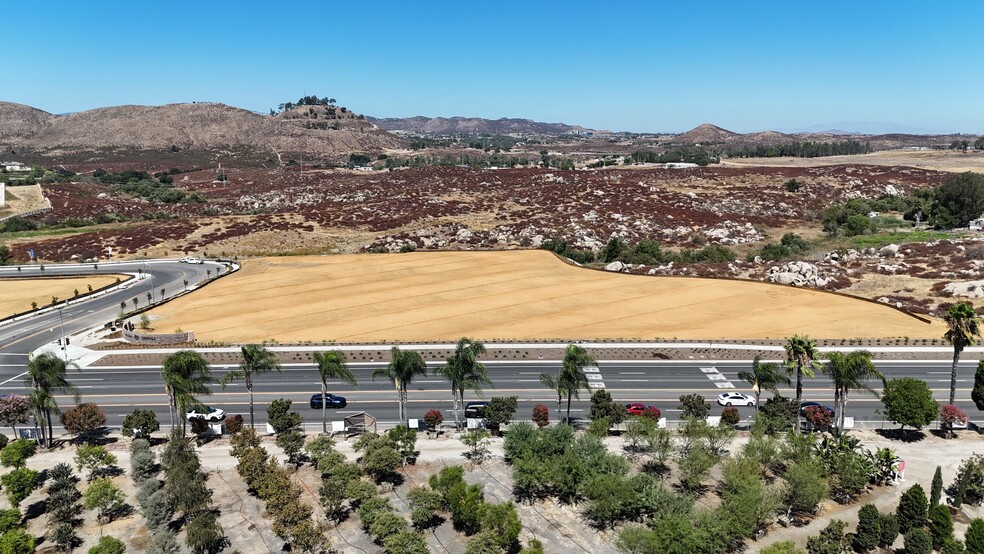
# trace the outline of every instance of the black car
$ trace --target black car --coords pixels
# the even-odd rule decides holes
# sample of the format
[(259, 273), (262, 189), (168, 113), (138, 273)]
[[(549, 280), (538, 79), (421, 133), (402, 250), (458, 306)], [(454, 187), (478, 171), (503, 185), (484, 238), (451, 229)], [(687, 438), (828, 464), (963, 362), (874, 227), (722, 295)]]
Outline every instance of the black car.
[(346, 398), (341, 396), (328, 393), (327, 395), (317, 394), (312, 395), (310, 402), (310, 407), (313, 409), (321, 409), (323, 406), (327, 408), (344, 408), (347, 404)]
[(469, 402), (466, 404), (464, 413), (466, 418), (483, 418), (486, 406), (488, 405), (488, 401), (479, 401), (477, 402)]
[(805, 417), (807, 409), (811, 407), (820, 407), (824, 409), (834, 418), (835, 411), (832, 407), (813, 401), (805, 401), (801, 403), (800, 414)]

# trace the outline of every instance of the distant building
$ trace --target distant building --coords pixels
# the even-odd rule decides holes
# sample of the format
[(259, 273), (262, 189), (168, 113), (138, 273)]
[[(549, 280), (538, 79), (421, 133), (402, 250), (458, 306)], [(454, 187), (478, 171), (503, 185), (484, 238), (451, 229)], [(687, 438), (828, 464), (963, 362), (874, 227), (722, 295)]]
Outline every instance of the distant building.
[(1, 182), (0, 183), (0, 208), (6, 207), (5, 206), (5, 183)]
[(19, 162), (0, 162), (4, 169), (9, 172), (20, 172), (29, 171), (30, 167), (23, 164)]

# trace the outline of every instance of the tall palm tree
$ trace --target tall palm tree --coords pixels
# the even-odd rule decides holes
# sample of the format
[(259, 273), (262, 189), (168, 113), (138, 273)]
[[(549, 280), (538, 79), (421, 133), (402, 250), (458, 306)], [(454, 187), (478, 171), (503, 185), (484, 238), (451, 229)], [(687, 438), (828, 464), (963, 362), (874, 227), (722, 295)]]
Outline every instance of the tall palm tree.
[(771, 363), (762, 364), (760, 361), (760, 356), (755, 356), (752, 363), (752, 371), (742, 371), (738, 373), (738, 378), (747, 382), (751, 385), (755, 393), (756, 405), (757, 412), (760, 404), (759, 400), (762, 389), (772, 392), (774, 395), (778, 395), (778, 384), (789, 386), (791, 382), (789, 376), (779, 371), (777, 364)]
[(877, 392), (867, 383), (874, 379), (881, 381), (883, 387), (885, 383), (885, 376), (877, 370), (872, 362), (870, 352), (863, 350), (855, 350), (846, 355), (839, 352), (833, 352), (828, 355), (828, 363), (822, 366), (822, 372), (833, 381), (836, 417), (835, 426), (839, 432), (843, 431), (846, 409), (847, 397), (850, 392), (866, 392), (877, 396)]
[(41, 421), (42, 428), (46, 427), (46, 433), (44, 437), (46, 446), (51, 447), (53, 436), (52, 412), (58, 413), (58, 406), (54, 394), (71, 394), (77, 403), (81, 395), (78, 389), (64, 378), (68, 367), (78, 367), (74, 364), (66, 363), (62, 358), (50, 353), (43, 353), (33, 358), (27, 365), (25, 380), (25, 385), (33, 390), (30, 400), (31, 405), (36, 415)]
[(374, 370), (371, 376), (374, 381), (377, 376), (386, 377), (394, 386), (398, 392), (399, 402), (399, 415), (401, 424), (406, 422), (407, 388), (416, 375), (426, 376), (426, 364), (418, 351), (401, 351), (398, 347), (394, 346), (391, 351), (391, 361), (387, 367)]
[(250, 427), (255, 429), (254, 418), (254, 411), (253, 382), (254, 376), (274, 371), (281, 372), (281, 366), (274, 353), (262, 346), (252, 344), (241, 347), (242, 362), (239, 367), (224, 374), (220, 382), (223, 391), (231, 381), (242, 379), (249, 394), (250, 416)]
[(328, 383), (328, 379), (337, 379), (354, 386), (358, 385), (356, 379), (346, 364), (346, 358), (343, 352), (335, 350), (323, 353), (319, 352), (314, 353), (314, 358), (318, 366), (322, 389), (322, 407), (323, 433), (327, 433), (327, 405)]
[[(796, 401), (798, 407), (802, 400), (802, 376), (813, 377), (816, 370), (821, 366), (817, 360), (818, 356), (816, 341), (804, 335), (796, 335), (788, 339), (784, 347), (787, 355), (787, 371), (796, 377)], [(796, 427), (799, 428), (799, 420)]]
[(587, 350), (574, 344), (568, 344), (561, 368), (556, 378), (544, 374), (540, 374), (540, 381), (558, 392), (558, 416), (562, 398), (566, 398), (567, 402), (566, 413), (566, 421), (570, 424), (570, 410), (572, 397), (579, 398), (580, 390), (588, 388), (588, 380), (584, 372), (584, 368), (596, 364), (596, 360), (588, 354)]
[(461, 338), (457, 343), (454, 353), (448, 357), (446, 363), (435, 370), (433, 374), (442, 376), (449, 381), (452, 395), (453, 407), (456, 429), (460, 429), (460, 413), (463, 403), (463, 396), (466, 388), (480, 394), (483, 385), (493, 385), (488, 377), (485, 365), (478, 361), (478, 357), (486, 353), (486, 349), (483, 343), (466, 338)]
[(951, 371), (949, 403), (953, 404), (955, 400), (957, 370), (960, 354), (965, 347), (975, 344), (975, 338), (981, 337), (981, 321), (970, 304), (966, 303), (959, 303), (950, 307), (943, 318), (948, 328), (943, 338), (952, 344), (954, 351)]
[(182, 433), (184, 433), (186, 422), (184, 415), (188, 408), (200, 404), (195, 395), (211, 395), (211, 390), (208, 385), (215, 383), (208, 362), (198, 353), (192, 350), (182, 350), (170, 355), (163, 361), (161, 375), (169, 401), (169, 410), (172, 428), (172, 432), (178, 428), (176, 417), (179, 413), (182, 420)]

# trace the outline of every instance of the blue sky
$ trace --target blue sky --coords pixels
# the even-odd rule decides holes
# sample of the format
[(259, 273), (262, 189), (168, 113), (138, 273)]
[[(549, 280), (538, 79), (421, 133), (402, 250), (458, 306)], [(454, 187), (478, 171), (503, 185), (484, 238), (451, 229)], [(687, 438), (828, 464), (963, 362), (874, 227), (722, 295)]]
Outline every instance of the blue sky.
[(355, 111), (379, 117), (436, 116), (521, 117), (627, 131), (684, 131), (706, 121), (737, 131), (798, 128), (845, 122), (880, 122), (929, 131), (984, 133), (984, 60), (980, 46), (984, 2), (790, 1), (581, 2), (577, 1), (409, 2), (96, 1), (36, 1), (5, 2), (3, 17), (8, 32), (0, 44), (0, 61), (7, 76), (0, 80), (0, 99), (28, 104), (56, 114), (113, 105), (213, 101), (261, 111), (306, 94), (332, 97)]

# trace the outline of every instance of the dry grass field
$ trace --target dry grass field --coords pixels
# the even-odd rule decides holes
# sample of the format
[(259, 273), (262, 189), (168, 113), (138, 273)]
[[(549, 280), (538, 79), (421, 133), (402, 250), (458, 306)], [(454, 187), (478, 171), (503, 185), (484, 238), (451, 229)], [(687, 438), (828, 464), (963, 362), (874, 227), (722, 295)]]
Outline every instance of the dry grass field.
[(904, 166), (952, 172), (984, 172), (984, 152), (976, 151), (961, 152), (948, 150), (938, 151), (886, 150), (869, 154), (836, 156), (812, 158), (785, 157), (777, 158), (737, 158), (725, 160), (720, 166), (727, 167), (811, 167), (850, 164), (859, 164), (881, 166)]
[(234, 342), (283, 341), (444, 341), (466, 336), (479, 339), (668, 339), (781, 338), (804, 332), (816, 338), (940, 337), (941, 323), (927, 324), (888, 307), (827, 293), (753, 282), (615, 274), (572, 267), (546, 251), (502, 251), (494, 252), (454, 252), (266, 258), (245, 261), (242, 270), (203, 289), (153, 311), (154, 327), (166, 333), (178, 328), (195, 331), (197, 339)]
[(95, 290), (113, 284), (116, 280), (116, 276), (110, 275), (101, 275), (81, 278), (8, 279), (0, 280), (0, 317), (4, 317), (14, 314), (31, 310), (31, 302), (37, 302), (38, 306), (44, 306), (50, 304), (53, 296), (61, 300), (72, 298), (77, 289), (81, 295), (88, 291), (88, 284)]

